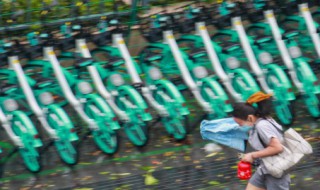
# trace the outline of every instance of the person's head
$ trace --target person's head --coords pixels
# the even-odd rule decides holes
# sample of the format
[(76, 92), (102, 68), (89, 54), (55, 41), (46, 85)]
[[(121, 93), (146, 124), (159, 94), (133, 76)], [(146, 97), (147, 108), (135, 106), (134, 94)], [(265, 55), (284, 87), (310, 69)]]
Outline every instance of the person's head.
[[(262, 118), (269, 117), (272, 111), (272, 106), (271, 95), (265, 94), (261, 92), (258, 92), (249, 97), (246, 103), (237, 103), (233, 105), (234, 111), (233, 109), (232, 115), (236, 123), (237, 123), (241, 126), (253, 126), (255, 122), (258, 118)], [(257, 104), (254, 107), (253, 104)]]

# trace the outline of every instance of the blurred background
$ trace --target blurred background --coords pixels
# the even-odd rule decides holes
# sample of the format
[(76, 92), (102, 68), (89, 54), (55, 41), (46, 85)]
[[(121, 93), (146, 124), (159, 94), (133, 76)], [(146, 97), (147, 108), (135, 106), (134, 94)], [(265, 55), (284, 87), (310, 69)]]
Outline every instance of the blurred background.
[[(118, 151), (112, 156), (106, 155), (96, 147), (92, 140), (92, 135), (83, 140), (78, 148), (79, 156), (79, 161), (77, 165), (69, 166), (61, 162), (54, 147), (49, 146), (42, 150), (41, 157), (42, 171), (38, 173), (31, 173), (25, 169), (23, 161), (17, 152), (13, 153), (15, 148), (1, 127), (0, 132), (0, 146), (2, 150), (0, 164), (0, 189), (19, 189), (23, 190), (36, 189), (76, 189), (80, 190), (101, 189), (129, 190), (134, 189), (201, 189), (234, 190), (244, 189), (248, 181), (242, 181), (237, 178), (238, 151), (222, 145), (215, 144), (211, 141), (203, 140), (200, 133), (200, 123), (206, 118), (206, 114), (197, 103), (192, 93), (184, 89), (182, 93), (186, 100), (186, 106), (191, 110), (187, 121), (189, 133), (184, 140), (178, 141), (168, 135), (161, 122), (154, 119), (149, 123), (149, 139), (147, 145), (140, 147), (136, 147), (130, 143), (124, 132), (120, 130), (119, 134), (121, 142)], [(80, 19), (86, 25), (95, 25), (102, 15), (113, 15), (117, 3), (117, 13), (122, 16), (124, 22), (128, 27), (128, 33), (125, 37), (125, 41), (132, 56), (138, 56), (141, 51), (148, 43), (139, 31), (139, 18), (165, 10), (169, 12), (179, 7), (192, 3), (192, 1), (172, 0), (125, 0), (121, 1), (103, 0), (78, 1), (74, 0), (1, 0), (0, 5), (0, 31), (5, 31), (22, 41), (26, 40), (25, 34), (41, 29), (41, 13), (46, 5), (54, 5), (46, 15), (46, 22), (51, 30), (58, 30), (58, 25)], [(294, 169), (291, 175), (292, 181), (292, 190), (309, 189), (318, 189), (320, 185), (320, 146), (319, 137), (320, 131), (319, 120), (310, 115), (302, 98), (298, 97), (295, 103), (295, 119), (291, 126), (303, 135), (313, 145), (314, 153), (308, 157)], [(208, 6), (223, 2), (214, 0), (200, 1), (200, 4)], [(11, 19), (16, 12), (20, 12), (14, 23), (8, 27), (5, 21)], [(72, 14), (77, 3), (85, 3), (85, 7), (81, 5), (79, 15)], [(86, 125), (76, 117), (71, 117), (72, 121), (78, 126)], [(66, 112), (75, 114), (71, 107), (65, 106)], [(208, 26), (209, 33), (214, 33), (216, 27)], [(89, 42), (88, 49), (94, 49), (96, 45)], [(51, 141), (47, 138), (43, 138), (44, 143)], [(317, 4), (309, 9), (317, 10)], [(320, 77), (320, 73), (315, 69), (317, 77)], [(157, 115), (152, 109), (151, 114)]]

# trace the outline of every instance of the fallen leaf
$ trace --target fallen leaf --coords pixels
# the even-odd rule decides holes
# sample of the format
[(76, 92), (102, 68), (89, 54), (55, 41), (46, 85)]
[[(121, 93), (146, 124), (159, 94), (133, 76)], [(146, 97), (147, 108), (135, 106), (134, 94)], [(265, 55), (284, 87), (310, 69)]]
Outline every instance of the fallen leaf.
[(20, 190), (29, 190), (31, 188), (29, 187), (22, 187), (24, 188), (20, 188)]
[(105, 175), (111, 173), (109, 172), (101, 172), (98, 174)]
[(206, 156), (204, 157), (212, 157), (218, 154), (217, 152), (212, 152), (214, 153), (209, 154)]
[(96, 156), (102, 153), (101, 151), (96, 151), (92, 153), (91, 154), (91, 155)]
[(308, 181), (313, 180), (313, 178), (309, 177), (308, 178), (304, 178), (304, 181)]
[(209, 181), (208, 184), (213, 185), (220, 185), (220, 182), (216, 181)]
[(145, 185), (157, 185), (159, 181), (158, 179), (157, 181), (157, 179), (153, 177), (151, 173), (147, 173), (145, 176)]
[(131, 185), (125, 184), (126, 185), (122, 185), (119, 187), (115, 188), (115, 190), (123, 190), (127, 189), (128, 190), (129, 189)]
[(86, 176), (81, 179), (84, 181), (86, 181), (93, 178), (92, 176)]
[(34, 188), (41, 188), (45, 185), (39, 184), (37, 185), (35, 185)]
[(218, 158), (214, 160), (216, 161), (221, 161), (225, 159), (225, 157), (218, 157)]
[(155, 165), (163, 164), (160, 162), (155, 160), (154, 159), (151, 163)]
[(239, 167), (236, 165), (229, 168), (233, 169), (237, 169)]
[(119, 178), (116, 176), (111, 176), (110, 179), (113, 180), (117, 180)]
[(148, 171), (154, 168), (153, 166), (144, 166), (142, 167), (139, 168), (145, 171)]
[(171, 156), (175, 153), (173, 152), (168, 152), (164, 153), (164, 156), (169, 157), (167, 156)]
[(130, 173), (114, 173), (110, 175), (117, 176), (124, 176), (132, 174)]

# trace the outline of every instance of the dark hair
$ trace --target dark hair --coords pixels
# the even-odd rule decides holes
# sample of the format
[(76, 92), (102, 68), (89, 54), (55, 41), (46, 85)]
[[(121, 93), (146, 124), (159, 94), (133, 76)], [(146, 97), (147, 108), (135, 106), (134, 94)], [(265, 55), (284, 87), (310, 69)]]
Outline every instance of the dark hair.
[(237, 103), (233, 105), (234, 111), (233, 109), (232, 116), (234, 117), (245, 120), (247, 119), (248, 115), (255, 115), (255, 116), (264, 118), (265, 117), (269, 117), (272, 111), (272, 103), (271, 98), (269, 98), (256, 103), (257, 106), (253, 106), (247, 103)]

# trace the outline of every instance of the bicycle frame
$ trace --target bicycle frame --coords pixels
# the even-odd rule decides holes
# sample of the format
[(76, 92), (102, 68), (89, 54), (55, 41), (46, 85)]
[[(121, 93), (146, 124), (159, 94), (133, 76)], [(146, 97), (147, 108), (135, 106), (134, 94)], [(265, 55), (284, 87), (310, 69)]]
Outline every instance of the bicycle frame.
[[(31, 172), (36, 173), (41, 170), (40, 155), (37, 149), (41, 147), (43, 144), (40, 138), (37, 130), (28, 115), (24, 111), (18, 110), (18, 104), (16, 100), (20, 100), (18, 96), (11, 96), (16, 92), (16, 88), (14, 84), (12, 87), (8, 86), (4, 87), (4, 89), (1, 89), (0, 108), (0, 121), (3, 128), (4, 128), (10, 139), (14, 144), (15, 147), (14, 152), (19, 151), (20, 155), (24, 162), (25, 167)], [(12, 71), (10, 76), (14, 77), (14, 73)], [(4, 97), (4, 95), (8, 97)]]
[[(120, 76), (117, 72), (103, 70), (105, 69), (100, 65), (106, 62), (94, 62), (91, 58), (91, 54), (86, 44), (86, 39), (82, 37), (77, 37), (75, 46), (76, 48), (76, 53), (80, 54), (80, 56), (87, 59), (91, 59), (91, 63), (89, 64), (87, 68), (89, 72), (89, 77), (93, 82), (95, 87), (98, 91), (110, 104), (112, 109), (116, 111), (116, 113), (120, 115), (122, 120), (124, 123), (124, 128), (129, 138), (134, 145), (139, 146), (144, 146), (147, 142), (148, 139), (147, 134), (147, 122), (153, 119), (147, 109), (148, 107), (144, 100), (142, 99), (140, 95), (133, 87), (126, 85), (120, 85), (119, 87), (112, 84), (113, 78), (108, 81), (112, 87), (108, 86), (108, 91), (102, 81), (107, 77), (113, 74)], [(112, 52), (117, 49), (110, 46)], [(106, 50), (106, 47), (101, 49)], [(68, 54), (65, 51), (64, 55)], [(71, 36), (65, 36), (68, 37), (73, 37)]]
[[(121, 33), (116, 33), (112, 35), (113, 47), (108, 47), (104, 46), (98, 47), (98, 49), (93, 51), (108, 51), (115, 56), (121, 57), (124, 59), (126, 70), (130, 76), (131, 80), (134, 85), (136, 84), (140, 86), (140, 91), (145, 98), (149, 103), (157, 112), (160, 116), (163, 121), (165, 120), (164, 124), (166, 128), (169, 133), (174, 135), (178, 140), (184, 138), (186, 134), (185, 128), (183, 134), (175, 134), (175, 129), (170, 126), (171, 120), (176, 120), (177, 118), (172, 115), (189, 115), (189, 110), (183, 106), (185, 101), (182, 96), (176, 88), (175, 90), (175, 86), (167, 81), (162, 80), (157, 82), (157, 86), (162, 86), (169, 91), (171, 95), (174, 95), (174, 99), (170, 98), (171, 97), (162, 93), (158, 94), (163, 98), (160, 98), (166, 102), (161, 104), (154, 97), (153, 91), (157, 91), (151, 87), (147, 82), (147, 86), (141, 85), (142, 81), (138, 73), (139, 69), (136, 62), (132, 58), (126, 46), (123, 38)], [(177, 112), (175, 113), (168, 108), (173, 106), (177, 108)], [(177, 122), (173, 122), (173, 126), (177, 126)], [(87, 57), (92, 57), (88, 53)], [(170, 101), (171, 105), (166, 104)], [(177, 132), (181, 132), (180, 128)], [(82, 54), (84, 57), (85, 55), (83, 52)], [(167, 120), (170, 120), (168, 123)]]
[(306, 104), (309, 111), (313, 117), (319, 117), (320, 115), (319, 104), (319, 100), (318, 96), (320, 92), (320, 87), (318, 83), (318, 79), (311, 69), (307, 62), (306, 58), (302, 56), (301, 52), (296, 55), (295, 56), (292, 52), (290, 57), (288, 48), (293, 47), (297, 47), (298, 45), (294, 40), (290, 39), (290, 36), (283, 40), (281, 32), (274, 17), (272, 9), (264, 12), (265, 17), (270, 27), (271, 32), (281, 53), (282, 58), (285, 64), (289, 71), (289, 73), (293, 82), (303, 96)]
[(266, 83), (264, 74), (259, 65), (252, 49), (250, 45), (249, 40), (247, 36), (243, 27), (242, 22), (240, 17), (233, 17), (232, 20), (232, 24), (237, 33), (240, 40), (242, 46), (248, 59), (251, 69), (255, 74), (263, 90), (268, 93), (273, 93), (273, 92)]
[[(77, 152), (70, 143), (79, 139), (75, 132), (74, 127), (70, 120), (64, 111), (59, 106), (52, 103), (48, 103), (47, 105), (39, 104), (33, 92), (29, 83), (32, 83), (31, 79), (27, 79), (21, 66), (17, 56), (10, 56), (9, 59), (9, 63), (17, 75), (18, 80), (24, 94), (31, 109), (35, 114), (46, 130), (49, 134), (51, 139), (53, 139), (56, 147), (63, 161), (67, 164), (73, 165), (77, 163)], [(65, 148), (65, 146), (68, 146), (70, 152), (66, 153), (59, 151)], [(69, 153), (71, 153), (76, 156), (71, 158), (69, 157)], [(43, 93), (40, 89), (39, 96)]]

